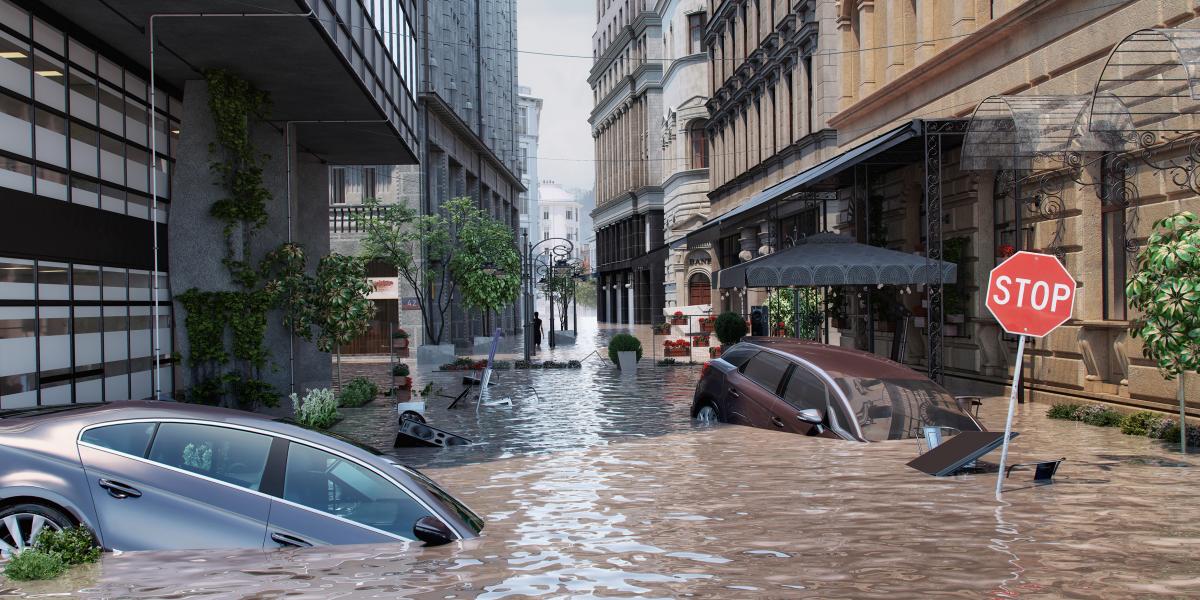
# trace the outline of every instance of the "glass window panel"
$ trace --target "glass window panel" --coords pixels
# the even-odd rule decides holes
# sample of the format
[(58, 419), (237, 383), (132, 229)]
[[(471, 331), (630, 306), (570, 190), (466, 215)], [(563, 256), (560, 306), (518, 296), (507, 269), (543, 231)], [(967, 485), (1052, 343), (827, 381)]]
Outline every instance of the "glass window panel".
[(167, 118), (159, 114), (155, 114), (155, 134), (154, 143), (156, 147), (155, 151), (163, 155), (169, 155), (170, 151), (170, 140), (167, 122)]
[(64, 201), (68, 200), (69, 191), (68, 184), (68, 177), (66, 173), (54, 169), (43, 167), (37, 167), (37, 186), (36, 193), (40, 196), (51, 198)]
[(0, 258), (0, 300), (31, 300), (35, 299), (34, 286), (35, 282), (34, 269), (34, 262), (30, 260), (5, 258)]
[(102, 128), (118, 135), (124, 135), (124, 98), (119, 90), (101, 82), (99, 86), (99, 121)]
[(128, 282), (129, 292), (129, 300), (134, 301), (150, 301), (150, 276), (148, 271), (140, 270), (130, 270)]
[(26, 156), (32, 156), (32, 135), (30, 134), (33, 118), (32, 106), (26, 101), (11, 97), (5, 94), (0, 94), (0, 149)]
[(8, 188), (22, 191), (32, 193), (33, 189), (32, 174), (32, 166), (29, 162), (21, 161), (5, 157), (0, 157), (0, 187)]
[(99, 177), (98, 158), (98, 140), (99, 134), (97, 130), (76, 122), (71, 122), (69, 126), (71, 141), (71, 170), (95, 177)]
[(126, 191), (110, 186), (101, 186), (100, 208), (113, 212), (125, 214), (125, 203)]
[(767, 352), (760, 352), (751, 359), (744, 369), (745, 376), (773, 394), (778, 388), (783, 376), (790, 364), (786, 359)]
[(71, 202), (95, 208), (99, 207), (100, 191), (100, 184), (87, 180), (79, 176), (75, 176), (71, 178)]
[(102, 318), (100, 306), (78, 306), (74, 308), (73, 333), (75, 340), (75, 365), (81, 369), (99, 368), (103, 364), (102, 343)]
[(125, 90), (131, 95), (143, 101), (148, 101), (147, 92), (147, 85), (145, 81), (127, 71), (125, 74)]
[(97, 124), (97, 83), (94, 77), (83, 73), (76, 69), (72, 69), (68, 74), (68, 80), (70, 107), (70, 114), (74, 117), (85, 121), (93, 125)]
[(103, 401), (103, 379), (101, 375), (97, 374), (82, 376), (75, 379), (75, 403), (97, 403)]
[(183, 111), (182, 103), (178, 98), (171, 97), (169, 103), (170, 110), (169, 113), (174, 119), (172, 120), (178, 121), (182, 117)]
[(141, 145), (149, 146), (147, 135), (148, 106), (142, 103), (126, 97), (125, 116), (125, 137), (129, 140)]
[(34, 16), (33, 21), (33, 37), (34, 41), (60, 56), (65, 56), (65, 38), (62, 32), (39, 19)]
[(0, 408), (11, 408), (36, 404), (36, 330), (35, 309), (31, 306), (0, 306)]
[(34, 82), (35, 98), (49, 106), (61, 111), (66, 111), (64, 84), (66, 77), (64, 64), (60, 59), (54, 58), (39, 50), (34, 50)]
[[(71, 379), (56, 379), (42, 382), (40, 393), (40, 405), (45, 406), (51, 406), (72, 404), (72, 389), (73, 387)], [(43, 371), (43, 377), (47, 376)]]
[(128, 423), (94, 428), (84, 432), (81, 436), (80, 441), (126, 454), (140, 457), (144, 457), (157, 423), (151, 422), (147, 423)]
[(163, 362), (161, 367), (159, 370), (159, 386), (163, 395), (172, 396), (174, 388), (173, 383), (173, 370), (171, 364)]
[(98, 73), (100, 77), (118, 88), (122, 87), (122, 71), (120, 67), (102, 55), (98, 57)]
[(8, 0), (0, 0), (0, 22), (22, 34), (28, 36), (29, 34), (29, 18), (28, 13)]
[(126, 214), (142, 219), (150, 219), (149, 208), (150, 198), (134, 193), (127, 193)]
[(68, 264), (40, 261), (37, 266), (38, 295), (39, 301), (50, 300), (70, 300), (70, 286), (69, 269)]
[(263, 475), (272, 442), (271, 437), (255, 433), (222, 427), (179, 423), (163, 423), (155, 436), (149, 456), (152, 461), (257, 491)]
[(68, 49), (69, 59), (73, 64), (84, 68), (91, 73), (95, 73), (96, 69), (96, 53), (73, 38), (68, 40)]
[(301, 444), (291, 443), (285, 471), (284, 494), (285, 499), (321, 512), (334, 515), (409, 539), (413, 537), (412, 529), (415, 522), (429, 513), (398, 486), (369, 469), (330, 453)]
[(40, 161), (64, 168), (67, 168), (67, 120), (64, 118), (45, 110), (39, 110), (36, 114), (36, 158)]
[(23, 96), (30, 96), (30, 83), (31, 51), (28, 43), (12, 36), (6, 32), (0, 31), (0, 85)]
[(181, 126), (179, 121), (172, 120), (170, 123), (170, 147), (169, 156), (175, 158), (177, 154), (180, 140)]
[(47, 371), (70, 368), (70, 316), (68, 307), (53, 307), (44, 305), (39, 308), (39, 352), (41, 361), (40, 366), (43, 376), (47, 376)]
[(100, 267), (84, 265), (72, 265), (72, 277), (74, 300), (100, 300)]
[(118, 138), (102, 133), (100, 137), (100, 163), (101, 179), (119, 184), (125, 184), (125, 144)]
[(127, 300), (127, 272), (123, 269), (106, 267), (102, 269), (103, 296), (102, 299), (107, 302)]
[(152, 376), (153, 362), (152, 358), (131, 359), (130, 376), (130, 397), (133, 399), (153, 399), (153, 389)]
[(126, 144), (126, 173), (128, 181), (127, 185), (131, 188), (144, 192), (149, 192), (149, 176), (150, 168), (148, 152), (130, 144)]
[(153, 353), (152, 336), (152, 308), (148, 306), (135, 306), (130, 308), (129, 326), (130, 330), (130, 348), (129, 353), (131, 358), (151, 357)]

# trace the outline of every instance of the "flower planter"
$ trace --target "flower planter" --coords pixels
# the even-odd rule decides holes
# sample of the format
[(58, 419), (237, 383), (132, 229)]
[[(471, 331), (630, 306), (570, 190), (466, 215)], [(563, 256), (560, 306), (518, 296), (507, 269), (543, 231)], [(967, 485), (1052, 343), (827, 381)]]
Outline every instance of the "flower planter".
[(709, 347), (709, 354), (710, 358), (719, 358), (723, 349), (719, 346)]
[(664, 350), (664, 356), (669, 357), (686, 357), (690, 356), (690, 350), (687, 348), (670, 348)]
[(636, 372), (638, 360), (636, 351), (618, 351), (618, 365), (623, 374), (631, 374)]
[(715, 329), (715, 322), (710, 320), (701, 320), (700, 325), (700, 331), (704, 333), (713, 333)]
[(694, 337), (692, 343), (692, 347), (708, 347), (710, 342), (708, 338), (702, 337)]
[(671, 320), (671, 324), (675, 326), (683, 326), (687, 325), (687, 319), (684, 317), (673, 317)]
[(393, 338), (393, 348), (398, 350), (403, 349), (407, 349), (409, 346), (409, 338)]

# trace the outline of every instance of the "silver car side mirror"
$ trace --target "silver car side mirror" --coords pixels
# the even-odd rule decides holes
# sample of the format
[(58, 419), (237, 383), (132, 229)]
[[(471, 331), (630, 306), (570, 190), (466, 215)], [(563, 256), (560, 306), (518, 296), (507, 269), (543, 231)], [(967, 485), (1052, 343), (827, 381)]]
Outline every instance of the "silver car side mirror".
[(797, 418), (805, 422), (815, 424), (820, 424), (824, 421), (823, 414), (819, 410), (810, 408), (801, 410), (797, 415)]

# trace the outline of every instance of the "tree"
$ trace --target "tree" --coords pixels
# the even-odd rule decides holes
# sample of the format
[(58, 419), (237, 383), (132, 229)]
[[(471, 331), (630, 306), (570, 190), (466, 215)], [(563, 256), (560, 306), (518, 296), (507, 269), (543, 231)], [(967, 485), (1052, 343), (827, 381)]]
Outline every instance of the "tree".
[(714, 330), (724, 349), (739, 342), (747, 333), (747, 326), (743, 317), (733, 312), (725, 312), (718, 316), (714, 324)]
[(577, 283), (573, 276), (573, 272), (557, 274), (548, 273), (544, 290), (558, 306), (559, 312), (559, 329), (564, 331), (569, 328), (569, 312), (572, 301), (575, 297)]
[[(516, 299), (520, 284), (520, 259), (510, 230), (477, 207), (470, 197), (448, 200), (437, 214), (423, 215), (406, 205), (385, 205), (370, 199), (366, 204), (374, 209), (357, 218), (365, 233), (362, 243), (362, 255), (390, 264), (414, 291), (422, 316), (427, 343), (441, 344), (448, 312), (460, 287), (467, 305), (486, 310), (499, 310)], [(489, 262), (499, 270), (498, 274), (486, 274), (482, 268)]]
[(367, 280), (365, 261), (358, 257), (333, 254), (321, 258), (312, 284), (311, 321), (318, 331), (316, 338), (317, 345), (323, 352), (337, 352), (337, 384), (341, 387), (340, 356), (340, 346), (348, 343), (368, 329), (375, 310), (373, 302), (366, 297), (372, 289)]
[(1200, 372), (1200, 220), (1192, 213), (1184, 211), (1156, 222), (1145, 246), (1139, 253), (1137, 271), (1125, 287), (1130, 307), (1142, 313), (1131, 323), (1131, 336), (1143, 338), (1143, 355), (1157, 362), (1160, 373), (1168, 380), (1179, 377), (1181, 448), (1186, 453), (1185, 388), (1184, 377), (1187, 371)]
[[(450, 270), (461, 291), (463, 303), (467, 306), (479, 309), (491, 314), (511, 305), (516, 299), (520, 290), (521, 262), (512, 230), (474, 205), (469, 198), (453, 199), (445, 205), (454, 236), (456, 249), (450, 263)], [(494, 268), (493, 273), (486, 270), (488, 266)]]

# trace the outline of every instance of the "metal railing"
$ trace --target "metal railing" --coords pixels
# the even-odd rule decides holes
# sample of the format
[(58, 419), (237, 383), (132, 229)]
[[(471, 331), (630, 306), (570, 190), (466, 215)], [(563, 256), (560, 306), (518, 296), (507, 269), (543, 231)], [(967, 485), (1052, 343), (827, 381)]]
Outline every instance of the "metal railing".
[(365, 229), (359, 221), (360, 217), (376, 217), (381, 216), (384, 208), (359, 205), (331, 205), (329, 209), (329, 233), (364, 233)]

